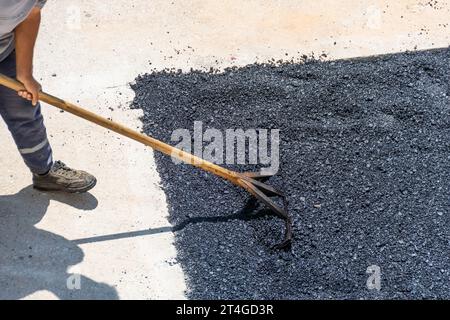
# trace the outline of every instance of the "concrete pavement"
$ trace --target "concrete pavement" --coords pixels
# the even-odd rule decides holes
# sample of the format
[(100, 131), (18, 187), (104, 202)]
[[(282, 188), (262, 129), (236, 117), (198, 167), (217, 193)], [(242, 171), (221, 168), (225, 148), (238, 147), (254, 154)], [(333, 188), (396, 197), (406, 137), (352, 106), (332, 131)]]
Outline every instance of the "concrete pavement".
[[(140, 112), (127, 108), (134, 95), (127, 85), (140, 73), (168, 67), (186, 70), (193, 68), (225, 67), (275, 59), (285, 59), (315, 52), (317, 56), (324, 52), (328, 59), (333, 59), (448, 46), (450, 42), (449, 29), (450, 5), (442, 1), (432, 2), (416, 0), (362, 2), (351, 0), (339, 3), (329, 0), (310, 2), (286, 0), (262, 1), (215, 0), (169, 1), (86, 1), (49, 0), (43, 12), (43, 23), (37, 48), (35, 72), (46, 91), (82, 105), (93, 111), (135, 128), (140, 128)], [(95, 173), (100, 183), (91, 193), (80, 196), (39, 193), (30, 188), (30, 177), (4, 125), (0, 121), (0, 163), (4, 169), (0, 179), (0, 298), (64, 298), (110, 298), (133, 299), (183, 298), (186, 285), (181, 267), (176, 261), (176, 255), (167, 215), (165, 196), (161, 189), (151, 150), (72, 116), (45, 105), (44, 112), (55, 156), (72, 166)]]

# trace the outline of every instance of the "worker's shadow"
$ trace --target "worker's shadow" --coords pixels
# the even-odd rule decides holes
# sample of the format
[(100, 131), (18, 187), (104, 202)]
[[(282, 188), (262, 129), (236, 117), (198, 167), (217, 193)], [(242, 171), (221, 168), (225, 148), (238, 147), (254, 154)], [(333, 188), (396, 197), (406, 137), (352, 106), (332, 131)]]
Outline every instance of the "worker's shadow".
[[(41, 290), (48, 290), (61, 299), (117, 299), (118, 295), (115, 289), (105, 284), (98, 283), (82, 275), (68, 273), (68, 268), (81, 262), (84, 256), (83, 252), (80, 247), (59, 235), (37, 228), (36, 225), (46, 213), (50, 200), (57, 201), (82, 210), (94, 210), (97, 205), (97, 199), (89, 193), (81, 195), (71, 195), (52, 193), (41, 193), (36, 191), (30, 186), (13, 195), (0, 195), (0, 299), (19, 299)], [(72, 228), (69, 224), (66, 228)]]

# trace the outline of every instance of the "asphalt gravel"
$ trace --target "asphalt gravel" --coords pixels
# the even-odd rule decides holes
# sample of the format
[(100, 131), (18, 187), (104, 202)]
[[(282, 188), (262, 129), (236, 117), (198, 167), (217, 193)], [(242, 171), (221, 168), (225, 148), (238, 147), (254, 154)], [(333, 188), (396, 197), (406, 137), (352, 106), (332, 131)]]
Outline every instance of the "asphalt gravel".
[[(307, 60), (300, 63), (258, 64), (216, 72), (187, 72), (160, 71), (139, 76), (133, 86), (136, 96), (132, 106), (143, 110), (144, 132), (169, 143), (173, 130), (183, 128), (192, 130), (194, 121), (203, 121), (204, 129), (257, 128), (280, 129), (280, 172), (268, 182), (286, 191), (289, 209), (294, 221), (294, 239), (290, 251), (278, 251), (270, 248), (282, 239), (283, 223), (262, 207), (253, 203), (247, 193), (212, 175), (186, 165), (175, 165), (169, 157), (156, 153), (156, 161), (168, 202), (171, 221), (174, 225), (178, 258), (187, 276), (188, 298), (195, 299), (421, 299), (450, 298), (450, 222), (449, 218), (450, 172), (450, 48), (327, 62)], [(382, 290), (368, 289), (366, 282), (370, 274), (365, 271), (372, 265), (380, 266)], [(257, 165), (225, 165), (240, 171), (255, 170)]]

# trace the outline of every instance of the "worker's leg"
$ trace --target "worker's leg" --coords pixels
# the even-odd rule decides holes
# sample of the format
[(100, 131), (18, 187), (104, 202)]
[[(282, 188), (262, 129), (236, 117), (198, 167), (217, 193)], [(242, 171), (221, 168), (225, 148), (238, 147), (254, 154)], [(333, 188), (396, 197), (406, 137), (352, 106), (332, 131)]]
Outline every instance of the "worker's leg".
[[(63, 163), (59, 161), (53, 163), (52, 156), (52, 151), (48, 141), (39, 103), (36, 107), (32, 106), (31, 102), (20, 97), (13, 91), (0, 86), (0, 113), (12, 134), (18, 148), (25, 162), (33, 174), (33, 185), (36, 189), (50, 191), (79, 192), (85, 192), (91, 189), (96, 185), (96, 181), (95, 177), (86, 172), (69, 168)], [(0, 62), (0, 72), (10, 77), (15, 78), (16, 71), (15, 56), (15, 52), (5, 60)]]
[[(46, 174), (51, 168), (53, 163), (52, 158), (52, 151), (49, 142), (47, 138), (46, 129), (43, 122), (40, 105), (32, 106), (31, 102), (20, 97), (13, 91), (4, 87), (0, 86), (0, 113), (7, 125), (22, 156), (26, 164), (33, 173), (38, 174)], [(9, 57), (0, 62), (0, 72), (15, 79), (16, 73), (15, 55), (13, 52)]]

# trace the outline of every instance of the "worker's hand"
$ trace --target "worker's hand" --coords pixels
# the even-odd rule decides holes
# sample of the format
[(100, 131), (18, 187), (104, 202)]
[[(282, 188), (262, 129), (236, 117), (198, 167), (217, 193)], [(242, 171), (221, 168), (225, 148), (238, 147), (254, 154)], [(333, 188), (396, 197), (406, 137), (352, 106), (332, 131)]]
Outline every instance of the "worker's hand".
[(18, 91), (18, 95), (27, 100), (31, 101), (33, 106), (36, 106), (39, 100), (39, 92), (40, 94), (42, 88), (39, 82), (36, 81), (33, 76), (24, 77), (20, 77), (18, 76), (17, 78), (24, 86), (26, 90), (22, 90)]

